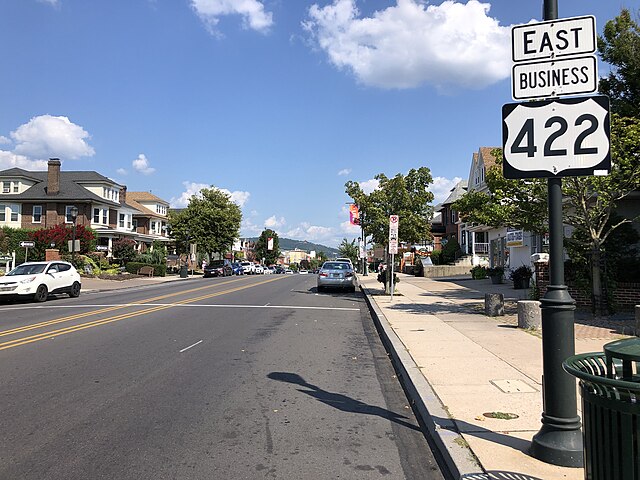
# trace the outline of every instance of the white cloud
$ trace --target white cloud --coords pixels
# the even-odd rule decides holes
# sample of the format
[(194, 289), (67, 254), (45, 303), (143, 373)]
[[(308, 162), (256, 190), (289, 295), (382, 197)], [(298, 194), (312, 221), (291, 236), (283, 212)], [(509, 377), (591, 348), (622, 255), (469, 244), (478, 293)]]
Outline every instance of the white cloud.
[(463, 179), (459, 177), (455, 177), (452, 179), (448, 179), (444, 177), (433, 177), (433, 183), (429, 189), (434, 195), (434, 199), (433, 204), (435, 205), (445, 200), (449, 195), (452, 188)]
[(2, 170), (16, 167), (32, 171), (40, 171), (47, 170), (47, 160), (32, 160), (25, 156), (16, 154), (12, 152), (0, 150), (0, 170)]
[(369, 180), (359, 182), (359, 185), (363, 192), (368, 195), (369, 194), (378, 188), (380, 182), (376, 179), (371, 179)]
[(14, 153), (37, 159), (45, 159), (51, 157), (58, 157), (64, 160), (71, 159), (71, 160), (94, 155), (96, 151), (85, 141), (91, 137), (82, 127), (71, 122), (67, 117), (61, 116), (42, 115), (32, 118), (29, 122), (18, 127), (15, 131), (9, 134), (15, 144)]
[(213, 34), (217, 34), (216, 29), (221, 16), (232, 15), (240, 15), (243, 20), (243, 24), (244, 28), (251, 29), (260, 32), (266, 33), (273, 24), (272, 13), (265, 11), (264, 5), (261, 1), (255, 0), (191, 0), (192, 7), (200, 18)]
[(343, 169), (338, 172), (338, 176), (345, 176), (350, 174), (352, 170), (353, 169), (345, 168), (347, 169)]
[(145, 175), (149, 175), (154, 173), (156, 169), (149, 166), (149, 161), (144, 154), (139, 154), (138, 158), (132, 161), (132, 166), (134, 170)]
[(10, 139), (4, 136), (0, 135), (0, 144), (10, 144), (12, 143)]
[[(179, 197), (172, 197), (170, 201), (171, 206), (175, 208), (182, 208), (187, 207), (192, 196), (199, 196), (202, 189), (216, 188), (209, 184), (184, 181), (183, 184), (185, 189)], [(223, 188), (219, 188), (220, 191), (230, 196), (231, 201), (235, 203), (242, 208), (248, 201), (251, 193), (243, 191), (236, 191), (232, 192)]]
[(229, 195), (232, 202), (236, 203), (241, 209), (248, 202), (250, 197), (250, 193), (245, 191), (234, 191), (232, 192), (224, 188), (220, 188), (219, 190)]
[(265, 220), (264, 224), (266, 228), (272, 229), (279, 228), (283, 227), (286, 223), (286, 221), (284, 217), (277, 218), (275, 214)]
[(303, 222), (296, 227), (286, 232), (284, 232), (282, 236), (289, 238), (312, 241), (321, 243), (324, 241), (332, 241), (336, 240), (333, 238), (334, 232), (333, 228), (312, 225), (307, 222)]
[(59, 4), (59, 0), (37, 0), (41, 3), (45, 3), (54, 6), (58, 6)]
[(119, 168), (115, 171), (120, 175), (127, 175), (127, 170), (123, 168)]
[(247, 219), (242, 219), (241, 226), (242, 236), (248, 237), (257, 236), (261, 234), (263, 230), (260, 226)]
[(340, 231), (350, 237), (359, 237), (361, 234), (361, 230), (360, 226), (356, 225), (352, 225), (350, 221), (346, 219), (346, 221), (340, 223)]
[(302, 25), (337, 68), (350, 70), (362, 84), (383, 88), (411, 88), (426, 84), (434, 86), (440, 90), (449, 91), (457, 87), (480, 89), (508, 77), (511, 63), (510, 27), (500, 26), (498, 21), (488, 15), (491, 4), (470, 0), (465, 4), (448, 0), (439, 5), (427, 5), (420, 0), (397, 0), (396, 5), (374, 13), (372, 17), (361, 18), (355, 0), (334, 0), (332, 4), (322, 7), (315, 4), (310, 7), (308, 20)]

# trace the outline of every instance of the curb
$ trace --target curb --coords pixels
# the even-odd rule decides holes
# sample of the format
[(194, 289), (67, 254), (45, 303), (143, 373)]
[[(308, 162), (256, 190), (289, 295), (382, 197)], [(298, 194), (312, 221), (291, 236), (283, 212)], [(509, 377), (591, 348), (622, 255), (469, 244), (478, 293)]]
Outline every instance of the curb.
[(475, 456), (458, 430), (453, 419), (451, 419), (447, 410), (397, 335), (380, 309), (372, 298), (369, 289), (361, 285), (360, 288), (363, 293), (373, 319), (384, 344), (390, 355), (409, 399), (413, 403), (422, 423), (426, 426), (431, 439), (441, 455), (452, 476), (457, 479), (470, 478), (485, 478), (485, 472), (478, 462)]

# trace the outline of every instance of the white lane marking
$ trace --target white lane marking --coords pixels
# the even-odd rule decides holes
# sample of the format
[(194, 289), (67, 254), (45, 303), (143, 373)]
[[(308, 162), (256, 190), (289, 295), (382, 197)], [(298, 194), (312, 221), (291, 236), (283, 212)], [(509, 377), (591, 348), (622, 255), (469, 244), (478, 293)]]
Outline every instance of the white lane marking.
[(202, 340), (199, 341), (179, 351), (179, 353), (182, 353), (198, 345), (204, 341)]
[(205, 307), (222, 308), (258, 308), (281, 309), (319, 310), (342, 311), (360, 311), (359, 308), (328, 307), (312, 306), (269, 305), (236, 305), (214, 304), (185, 304), (163, 303), (140, 303), (128, 304), (110, 304), (80, 305), (57, 305), (37, 306), (29, 306), (14, 308), (10, 308), (0, 309), (0, 311), (4, 311), (34, 309), (54, 309), (91, 308), (114, 307), (144, 307), (165, 306), (195, 308)]

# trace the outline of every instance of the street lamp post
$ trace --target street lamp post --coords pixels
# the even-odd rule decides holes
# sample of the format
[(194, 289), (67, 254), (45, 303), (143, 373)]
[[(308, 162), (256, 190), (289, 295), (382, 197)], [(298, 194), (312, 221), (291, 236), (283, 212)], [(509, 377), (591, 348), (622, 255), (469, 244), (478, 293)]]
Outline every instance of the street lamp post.
[(70, 214), (72, 219), (73, 224), (72, 235), (72, 258), (75, 263), (75, 255), (76, 247), (75, 249), (76, 233), (77, 221), (78, 213), (78, 209), (76, 206), (72, 206), (70, 210)]

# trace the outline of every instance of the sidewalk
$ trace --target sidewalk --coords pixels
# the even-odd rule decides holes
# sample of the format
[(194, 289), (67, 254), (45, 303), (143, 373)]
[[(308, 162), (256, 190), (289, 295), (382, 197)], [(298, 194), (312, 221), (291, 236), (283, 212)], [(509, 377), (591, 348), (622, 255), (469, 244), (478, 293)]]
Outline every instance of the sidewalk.
[[(394, 359), (397, 363), (410, 396), (452, 471), (461, 478), (479, 480), (515, 478), (521, 480), (584, 479), (583, 469), (560, 467), (540, 462), (527, 454), (531, 439), (541, 428), (542, 398), (542, 344), (539, 332), (528, 332), (517, 328), (516, 301), (527, 297), (527, 290), (515, 290), (508, 284), (493, 286), (489, 280), (432, 279), (399, 274), (400, 281), (393, 299), (383, 294), (382, 286), (373, 275), (359, 277), (359, 281)], [(610, 323), (596, 324), (585, 315), (576, 314), (576, 353), (602, 351), (603, 345), (633, 331), (633, 314)], [(484, 312), (484, 293), (504, 293), (506, 315), (502, 317), (485, 317)], [(489, 418), (493, 412), (518, 415), (513, 419)]]

